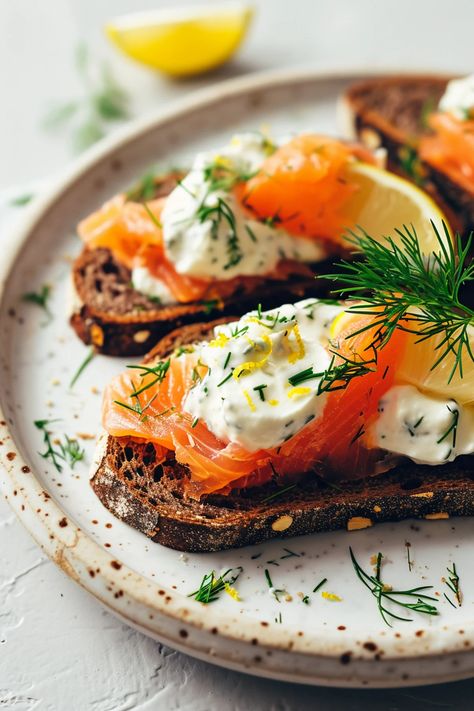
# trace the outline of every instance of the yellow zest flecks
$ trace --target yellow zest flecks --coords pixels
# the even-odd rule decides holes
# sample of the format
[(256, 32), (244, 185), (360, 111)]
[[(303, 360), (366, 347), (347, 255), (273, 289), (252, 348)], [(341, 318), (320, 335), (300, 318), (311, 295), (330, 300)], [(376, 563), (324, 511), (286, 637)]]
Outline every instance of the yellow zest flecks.
[[(293, 332), (297, 345), (297, 349), (292, 351), (288, 357), (288, 361), (293, 364), (305, 356), (305, 349), (304, 345), (299, 329), (298, 324), (296, 324), (289, 330), (289, 334)], [(291, 347), (289, 340), (289, 335), (285, 336), (287, 343)]]
[(249, 361), (235, 367), (233, 371), (233, 378), (237, 380), (240, 376), (244, 376), (249, 374), (257, 369), (262, 368), (267, 361), (272, 351), (272, 341), (268, 336), (264, 334), (262, 338), (266, 346), (266, 351), (264, 351), (263, 357), (259, 360), (253, 361)]
[(240, 602), (241, 600), (240, 596), (237, 590), (228, 583), (224, 583), (226, 593), (236, 601)]
[(217, 155), (214, 160), (215, 165), (218, 167), (228, 168), (232, 168), (232, 162), (228, 157), (220, 155)]
[(247, 401), (247, 403), (251, 411), (254, 412), (256, 411), (256, 406), (247, 390), (243, 390), (243, 394), (245, 397)]
[(302, 387), (294, 387), (289, 390), (288, 389), (287, 396), (290, 398), (298, 398), (308, 394), (312, 392), (312, 391), (310, 387), (304, 387), (300, 386)]
[(343, 600), (338, 595), (324, 591), (320, 595), (325, 599), (334, 602), (340, 602)]
[(274, 407), (278, 405), (279, 403), (279, 401), (275, 399), (269, 399), (267, 401), (269, 405)]
[(210, 340), (209, 346), (212, 347), (218, 347), (223, 348), (228, 343), (229, 339), (228, 335), (227, 337), (223, 332), (220, 332), (216, 338), (211, 341)]

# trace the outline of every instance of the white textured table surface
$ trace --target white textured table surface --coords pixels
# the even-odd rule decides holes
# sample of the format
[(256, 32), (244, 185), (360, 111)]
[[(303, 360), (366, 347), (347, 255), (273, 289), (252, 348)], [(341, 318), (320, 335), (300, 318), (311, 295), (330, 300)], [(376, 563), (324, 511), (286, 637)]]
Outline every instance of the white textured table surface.
[[(0, 0), (0, 187), (19, 186), (58, 172), (71, 158), (67, 134), (46, 135), (39, 125), (50, 104), (77, 96), (78, 84), (72, 61), (73, 49), (81, 39), (87, 42), (94, 56), (106, 57), (132, 97), (132, 114), (139, 115), (206, 83), (240, 73), (273, 67), (312, 64), (322, 68), (396, 66), (468, 71), (474, 67), (472, 40), (474, 6), (471, 0), (456, 0), (437, 6), (430, 0), (291, 0), (259, 0), (256, 21), (238, 60), (213, 77), (173, 85), (119, 58), (101, 39), (100, 24), (113, 14), (166, 4), (157, 0), (41, 0)], [(0, 708), (15, 711), (124, 711), (128, 709), (188, 709), (198, 711), (229, 709), (266, 709), (276, 711), (315, 709), (338, 711), (472, 709), (474, 681), (421, 689), (377, 692), (318, 689), (256, 679), (199, 662), (157, 644), (119, 622), (49, 562), (0, 499)], [(2, 239), (6, 239), (14, 222), (20, 218), (19, 209), (4, 209), (9, 196), (0, 195)]]

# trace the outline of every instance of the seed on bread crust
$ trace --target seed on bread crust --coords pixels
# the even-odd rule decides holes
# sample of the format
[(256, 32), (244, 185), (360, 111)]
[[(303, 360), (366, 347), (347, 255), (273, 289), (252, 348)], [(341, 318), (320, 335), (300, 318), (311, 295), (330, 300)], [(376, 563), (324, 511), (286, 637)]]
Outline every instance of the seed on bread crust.
[(293, 517), (289, 515), (282, 515), (271, 524), (272, 529), (277, 532), (281, 532), (286, 530), (292, 525), (293, 521)]
[(347, 531), (359, 530), (367, 528), (372, 526), (374, 524), (370, 518), (355, 516), (348, 520), (347, 525)]

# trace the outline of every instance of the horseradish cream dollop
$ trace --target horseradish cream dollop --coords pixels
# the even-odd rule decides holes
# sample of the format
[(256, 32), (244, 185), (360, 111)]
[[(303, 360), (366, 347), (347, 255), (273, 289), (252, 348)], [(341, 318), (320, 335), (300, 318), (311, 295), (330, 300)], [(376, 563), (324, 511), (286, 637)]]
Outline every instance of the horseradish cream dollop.
[(368, 435), (372, 446), (376, 446), (394, 453), (405, 456), (420, 464), (436, 465), (454, 460), (458, 455), (474, 453), (474, 407), (464, 406), (451, 399), (439, 397), (424, 393), (413, 385), (396, 385), (387, 391), (380, 401), (378, 418), (369, 430)]
[(458, 79), (454, 79), (449, 82), (445, 91), (439, 103), (439, 109), (443, 112), (450, 113), (460, 119), (466, 119), (469, 115), (470, 111), (474, 108), (474, 74)]
[(273, 270), (280, 261), (285, 258), (305, 262), (321, 261), (326, 255), (322, 246), (313, 240), (292, 236), (271, 224), (248, 218), (233, 192), (236, 179), (247, 179), (258, 170), (264, 161), (277, 148), (263, 135), (257, 132), (235, 135), (229, 144), (218, 150), (208, 151), (197, 154), (190, 172), (167, 198), (161, 217), (166, 255), (179, 273), (197, 277), (227, 280), (239, 275), (246, 276), (266, 274)]
[(254, 311), (245, 315), (238, 322), (217, 326), (212, 342), (198, 345), (200, 362), (208, 367), (206, 375), (187, 395), (184, 405), (185, 411), (205, 422), (210, 431), (223, 441), (238, 443), (249, 452), (276, 447), (297, 433), (308, 423), (322, 415), (326, 401), (326, 395), (317, 391), (322, 377), (315, 377), (296, 384), (294, 378), (307, 369), (313, 369), (313, 373), (322, 373), (330, 366), (331, 356), (326, 348), (330, 326), (335, 317), (344, 310), (344, 305), (332, 305), (312, 299), (307, 299), (294, 304), (286, 304), (277, 309), (261, 313)]

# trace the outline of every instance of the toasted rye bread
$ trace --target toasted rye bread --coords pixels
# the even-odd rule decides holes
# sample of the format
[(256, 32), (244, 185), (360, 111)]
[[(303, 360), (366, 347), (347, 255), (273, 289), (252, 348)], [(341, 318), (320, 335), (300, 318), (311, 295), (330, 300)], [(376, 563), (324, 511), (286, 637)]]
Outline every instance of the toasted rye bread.
[[(265, 310), (283, 303), (329, 293), (328, 281), (314, 279), (312, 274), (323, 274), (330, 270), (333, 259), (308, 265), (307, 276), (296, 275), (285, 280), (269, 279), (265, 277), (250, 277), (232, 280), (235, 290), (226, 297), (190, 303), (162, 306), (134, 289), (131, 283), (131, 271), (116, 260), (108, 249), (84, 249), (74, 263), (72, 277), (74, 297), (73, 311), (69, 321), (80, 339), (101, 353), (118, 356), (129, 356), (142, 355), (150, 350), (155, 343), (172, 329), (204, 319), (211, 313), (224, 315), (254, 309), (260, 302)], [(157, 181), (156, 197), (167, 195), (174, 187), (179, 176), (174, 173)]]
[[(426, 115), (437, 108), (440, 99), (451, 76), (434, 75), (405, 76), (401, 75), (365, 80), (352, 85), (341, 100), (341, 118), (346, 133), (373, 150), (381, 146), (387, 148), (389, 168), (409, 178), (413, 177), (404, 170), (407, 149), (416, 149), (418, 139), (429, 131), (426, 122)], [(474, 227), (474, 186), (472, 190), (458, 184), (455, 174), (448, 170), (442, 170), (426, 162), (420, 162), (420, 168), (424, 179), (423, 186), (438, 202), (455, 228), (467, 231)]]
[[(177, 463), (172, 455), (163, 463), (157, 464), (154, 444), (104, 435), (98, 447), (97, 463), (91, 482), (92, 487), (106, 508), (117, 517), (146, 535), (154, 541), (175, 549), (191, 552), (215, 551), (258, 543), (271, 539), (345, 528), (352, 530), (368, 527), (378, 522), (415, 518), (446, 518), (451, 515), (474, 515), (474, 457), (463, 457), (450, 464), (433, 467), (406, 462), (387, 473), (358, 481), (333, 484), (322, 478), (316, 471), (309, 474), (293, 488), (279, 495), (281, 488), (274, 481), (257, 488), (233, 491), (230, 495), (207, 495), (196, 501), (185, 494), (183, 483), (189, 472), (187, 468)], [(176, 347), (209, 338), (215, 324), (227, 319), (216, 322), (188, 326), (177, 330), (161, 340), (146, 360), (167, 357)]]

